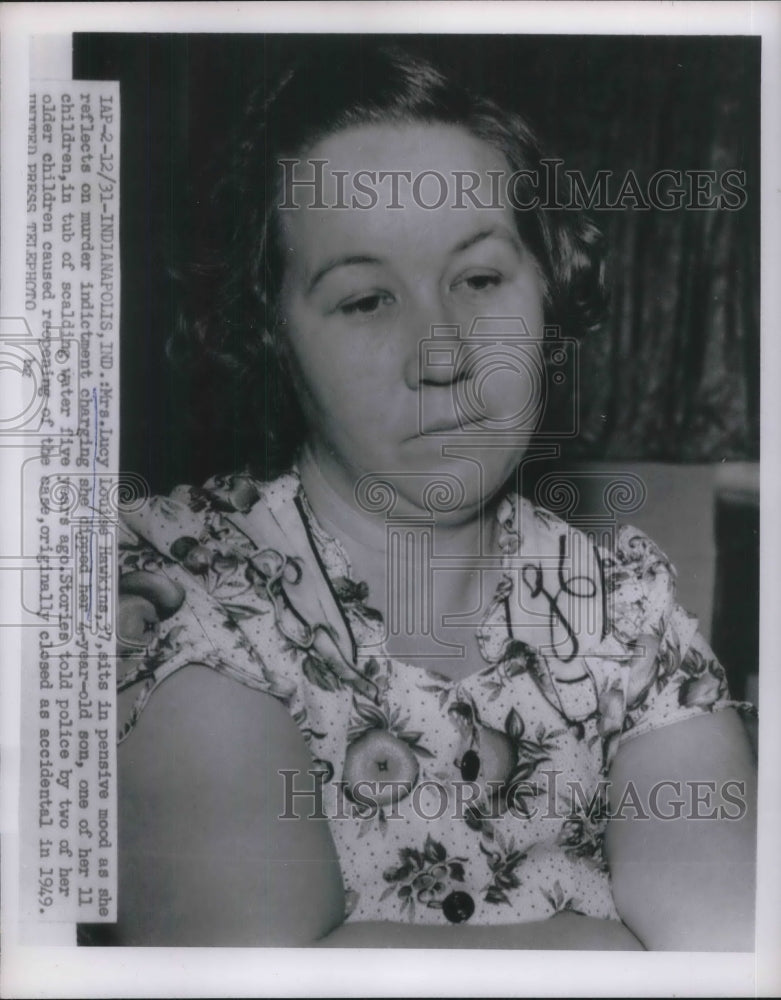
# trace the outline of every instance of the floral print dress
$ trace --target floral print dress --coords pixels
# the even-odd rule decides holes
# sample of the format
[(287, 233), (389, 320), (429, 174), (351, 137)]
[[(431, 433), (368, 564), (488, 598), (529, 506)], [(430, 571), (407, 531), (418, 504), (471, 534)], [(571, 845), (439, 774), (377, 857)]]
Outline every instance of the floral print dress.
[[(127, 514), (120, 550), (120, 653), (119, 690), (137, 690), (132, 709), (120, 723), (120, 739), (127, 739), (156, 686), (187, 664), (203, 664), (284, 702), (308, 744), (315, 762), (311, 774), (285, 778), (288, 805), (327, 814), (347, 891), (347, 919), (445, 923), (504, 924), (541, 919), (566, 909), (595, 917), (618, 919), (602, 847), (607, 817), (606, 778), (620, 744), (657, 727), (729, 706), (724, 673), (689, 615), (674, 602), (674, 568), (653, 542), (636, 528), (620, 527), (610, 549), (601, 547), (554, 516), (513, 494), (497, 510), (503, 572), (476, 635), (484, 665), (459, 681), (387, 655), (384, 623), (363, 583), (354, 579), (344, 547), (317, 524), (295, 470), (266, 485), (241, 474), (213, 479), (202, 488), (179, 487), (168, 497), (148, 500)], [(515, 624), (521, 589), (529, 606), (545, 608), (536, 641)]]

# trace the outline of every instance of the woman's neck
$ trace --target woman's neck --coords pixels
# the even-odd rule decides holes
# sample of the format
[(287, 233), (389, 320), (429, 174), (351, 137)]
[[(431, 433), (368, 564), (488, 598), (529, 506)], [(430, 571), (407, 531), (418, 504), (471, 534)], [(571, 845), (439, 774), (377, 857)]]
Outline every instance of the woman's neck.
[(490, 512), (455, 525), (432, 522), (430, 512), (421, 511), (421, 519), (391, 520), (385, 513), (375, 514), (362, 510), (345, 486), (339, 491), (311, 452), (305, 451), (297, 466), (307, 501), (322, 528), (341, 543), (350, 563), (352, 578), (368, 585), (368, 604), (380, 612), (388, 630), (384, 642), (387, 655), (442, 672), (444, 655), (448, 661), (448, 676), (455, 678), (468, 675), (483, 664), (475, 632), (502, 572), (495, 557), (499, 554), (495, 517)]

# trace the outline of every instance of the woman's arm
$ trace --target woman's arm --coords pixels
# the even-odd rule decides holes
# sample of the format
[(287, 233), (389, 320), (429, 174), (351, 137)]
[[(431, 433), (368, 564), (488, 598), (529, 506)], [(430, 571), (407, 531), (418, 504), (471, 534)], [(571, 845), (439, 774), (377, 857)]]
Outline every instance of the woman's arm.
[(308, 945), (338, 925), (344, 913), (344, 892), (334, 846), (325, 820), (277, 818), (284, 808), (281, 769), (299, 769), (305, 773), (312, 759), (294, 722), (280, 702), (201, 666), (188, 666), (163, 683), (151, 699), (131, 736), (119, 747), (119, 943), (131, 945)]
[[(623, 816), (610, 819), (606, 842), (616, 904), (624, 921), (649, 950), (753, 951), (754, 944), (754, 914), (756, 822), (756, 777), (753, 759), (741, 720), (733, 709), (725, 709), (661, 728), (626, 742), (619, 750), (610, 773), (610, 794), (612, 811), (624, 801)], [(630, 803), (630, 797), (639, 805), (637, 812)]]

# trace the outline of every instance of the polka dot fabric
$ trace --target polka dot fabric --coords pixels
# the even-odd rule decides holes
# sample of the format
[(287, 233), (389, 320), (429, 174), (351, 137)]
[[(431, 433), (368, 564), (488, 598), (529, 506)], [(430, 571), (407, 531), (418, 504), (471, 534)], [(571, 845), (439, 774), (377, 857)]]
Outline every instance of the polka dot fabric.
[[(120, 627), (123, 656), (118, 689), (138, 691), (132, 710), (120, 723), (120, 739), (127, 739), (155, 687), (190, 663), (204, 664), (285, 703), (316, 759), (313, 770), (279, 791), (293, 809), (321, 808), (328, 816), (347, 891), (347, 919), (488, 924), (534, 921), (568, 909), (596, 917), (617, 919), (603, 849), (606, 822), (605, 780), (620, 743), (656, 728), (730, 705), (723, 672), (691, 618), (674, 601), (674, 568), (649, 538), (631, 527), (619, 528), (610, 550), (596, 546), (561, 520), (516, 495), (505, 498), (497, 512), (503, 572), (476, 635), (484, 664), (460, 681), (386, 654), (384, 623), (363, 583), (354, 579), (344, 547), (319, 527), (294, 471), (266, 485), (243, 475), (214, 478), (202, 488), (178, 487), (169, 498), (154, 497), (126, 518), (120, 554)], [(540, 627), (532, 634), (518, 622), (521, 604), (539, 616)]]

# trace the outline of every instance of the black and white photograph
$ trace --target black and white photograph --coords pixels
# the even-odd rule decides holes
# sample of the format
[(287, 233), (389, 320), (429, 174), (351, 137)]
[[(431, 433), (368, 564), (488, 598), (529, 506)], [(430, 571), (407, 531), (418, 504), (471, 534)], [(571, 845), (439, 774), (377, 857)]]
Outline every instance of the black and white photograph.
[[(425, 4), (426, 24), (409, 18), (411, 4), (364, 4), (316, 6), (311, 22), (284, 4), (244, 4), (259, 24), (198, 22), (196, 3), (176, 28), (135, 24), (129, 4), (108, 5), (124, 16), (33, 40), (25, 113), (19, 264), (4, 271), (2, 366), (15, 403), (3, 403), (0, 445), (22, 541), (1, 553), (9, 624), (20, 625), (17, 840), (2, 873), (21, 915), (7, 942), (63, 945), (85, 971), (118, 962), (112, 995), (196, 995), (195, 963), (257, 961), (258, 974), (235, 995), (346, 995), (360, 986), (365, 995), (609, 995), (697, 995), (721, 982), (724, 995), (771, 995), (780, 974), (763, 929), (779, 907), (778, 863), (763, 868), (779, 833), (773, 745), (767, 743), (778, 693), (771, 648), (774, 442), (770, 435), (772, 266), (762, 239), (778, 215), (778, 195), (766, 214), (771, 73), (778, 75), (778, 4), (753, 4), (776, 32), (708, 27), (738, 5), (691, 3), (657, 28), (635, 4), (639, 28), (613, 30), (606, 4), (549, 5), (601, 13), (589, 30), (523, 23), (541, 7), (483, 4)], [(140, 988), (133, 956), (175, 971)], [(681, 971), (675, 987), (643, 978), (670, 961)]]

